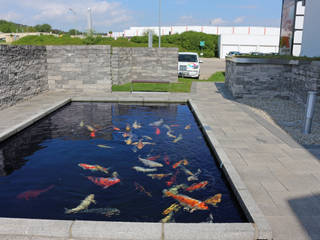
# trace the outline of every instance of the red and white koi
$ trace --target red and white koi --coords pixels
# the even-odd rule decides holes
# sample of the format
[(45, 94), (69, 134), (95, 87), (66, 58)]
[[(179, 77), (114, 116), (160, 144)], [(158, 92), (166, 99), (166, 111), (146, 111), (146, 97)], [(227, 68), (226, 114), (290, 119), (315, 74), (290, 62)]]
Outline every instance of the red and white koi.
[(94, 183), (99, 186), (103, 187), (105, 189), (120, 182), (120, 179), (118, 178), (110, 178), (96, 177), (88, 176), (87, 178)]
[(83, 163), (79, 163), (81, 164), (78, 164), (78, 166), (85, 170), (95, 171), (99, 171), (103, 172), (107, 174), (109, 173), (108, 170), (108, 168), (101, 167), (100, 165), (91, 165)]
[(178, 167), (182, 164), (184, 165), (188, 165), (189, 161), (188, 163), (188, 160), (184, 159), (182, 160), (181, 160), (176, 163), (172, 166), (174, 169)]
[(189, 192), (193, 192), (193, 191), (205, 188), (208, 183), (208, 181), (202, 181), (204, 182), (196, 183), (186, 188), (185, 190)]
[(29, 200), (31, 198), (37, 198), (39, 195), (48, 191), (54, 187), (54, 185), (50, 185), (50, 186), (44, 189), (33, 190), (29, 190), (21, 193), (17, 196), (17, 199), (22, 199)]

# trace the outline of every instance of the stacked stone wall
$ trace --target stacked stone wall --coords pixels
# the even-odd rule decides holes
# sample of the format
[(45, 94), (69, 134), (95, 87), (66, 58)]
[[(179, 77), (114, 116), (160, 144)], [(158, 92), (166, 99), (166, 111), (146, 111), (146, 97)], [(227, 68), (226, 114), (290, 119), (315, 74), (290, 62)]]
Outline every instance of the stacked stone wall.
[(273, 97), (290, 98), (300, 102), (306, 102), (308, 91), (318, 91), (320, 80), (320, 62), (315, 61), (311, 62), (303, 61), (295, 61), (291, 63), (280, 64), (252, 63), (241, 63), (231, 60), (227, 60), (226, 67), (226, 84), (229, 89), (235, 98), (269, 98)]
[(48, 89), (47, 72), (47, 57), (46, 48), (41, 46), (22, 46), (0, 45), (0, 109), (16, 104), (19, 101), (29, 98), (42, 92)]
[(174, 48), (123, 48), (114, 47), (112, 50), (112, 80), (114, 85), (122, 84), (137, 80), (144, 81), (163, 81), (176, 82), (178, 78), (178, 49)]
[(111, 67), (110, 63), (111, 59), (111, 47), (107, 45), (94, 45), (90, 46), (47, 46), (48, 58), (48, 78), (49, 88), (55, 90), (69, 90), (79, 92), (88, 92), (93, 91), (110, 92), (112, 83), (111, 76)]

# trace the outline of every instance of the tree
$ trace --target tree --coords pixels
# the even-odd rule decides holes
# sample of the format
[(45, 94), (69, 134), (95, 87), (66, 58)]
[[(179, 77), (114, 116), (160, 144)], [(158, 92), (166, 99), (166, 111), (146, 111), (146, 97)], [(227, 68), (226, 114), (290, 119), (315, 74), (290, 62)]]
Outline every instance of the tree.
[(75, 29), (70, 29), (68, 33), (70, 35), (75, 35), (79, 34), (79, 31)]
[(38, 32), (50, 32), (52, 28), (49, 24), (43, 24), (41, 25), (36, 25), (35, 28)]

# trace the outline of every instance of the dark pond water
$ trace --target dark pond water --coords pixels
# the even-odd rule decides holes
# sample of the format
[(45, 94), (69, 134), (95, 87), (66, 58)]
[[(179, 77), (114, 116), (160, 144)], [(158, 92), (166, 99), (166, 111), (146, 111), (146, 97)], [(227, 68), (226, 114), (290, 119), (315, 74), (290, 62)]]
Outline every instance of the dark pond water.
[[(185, 223), (212, 222), (218, 223), (235, 222), (247, 222), (245, 217), (216, 163), (188, 106), (174, 104), (145, 106), (104, 103), (72, 103), (43, 119), (15, 136), (0, 144), (0, 217), (32, 218), (69, 220), (73, 219), (107, 221), (150, 222), (157, 222), (166, 217), (162, 212), (176, 202), (178, 208), (183, 205), (177, 212), (173, 212), (166, 220)], [(191, 192), (189, 187), (202, 182), (206, 186)], [(159, 163), (163, 167), (153, 167), (147, 165)], [(147, 169), (157, 169), (152, 172), (140, 172)], [(215, 196), (211, 205), (206, 200)], [(175, 191), (171, 188), (180, 185), (180, 189)], [(142, 128), (132, 128), (136, 120), (137, 126)], [(155, 122), (156, 127), (148, 125)], [(148, 162), (138, 158), (150, 159)], [(169, 174), (167, 175), (150, 175), (148, 174)], [(75, 209), (82, 202), (81, 208)], [(171, 196), (164, 196), (164, 192)], [(128, 124), (130, 129), (125, 130)], [(68, 209), (74, 209), (68, 213)]]

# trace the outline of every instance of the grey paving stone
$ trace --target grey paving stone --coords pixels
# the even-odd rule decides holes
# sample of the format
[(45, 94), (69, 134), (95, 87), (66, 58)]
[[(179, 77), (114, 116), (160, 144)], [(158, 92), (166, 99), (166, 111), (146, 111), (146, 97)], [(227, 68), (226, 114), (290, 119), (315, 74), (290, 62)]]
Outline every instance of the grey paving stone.
[(135, 223), (113, 222), (96, 222), (80, 221), (76, 221), (72, 226), (71, 233), (73, 238), (88, 239), (94, 239), (123, 240), (160, 240), (162, 233), (162, 227), (161, 223)]

